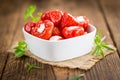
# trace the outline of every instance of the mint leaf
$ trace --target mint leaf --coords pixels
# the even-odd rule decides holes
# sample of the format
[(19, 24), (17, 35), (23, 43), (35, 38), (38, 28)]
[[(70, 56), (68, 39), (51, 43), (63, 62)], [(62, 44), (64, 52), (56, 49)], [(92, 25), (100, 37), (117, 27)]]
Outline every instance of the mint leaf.
[(31, 64), (27, 62), (26, 65), (27, 63), (28, 70), (27, 68), (27, 73), (30, 72), (31, 69), (43, 69), (43, 67), (34, 65), (35, 64)]
[(15, 52), (16, 54), (15, 55), (16, 57), (20, 57), (24, 56), (25, 52), (24, 51), (20, 51), (16, 50)]
[(37, 15), (38, 16), (40, 17), (42, 14), (41, 12), (38, 12)]
[(33, 5), (29, 7), (25, 12), (24, 16), (24, 20), (27, 20), (30, 16), (32, 22), (33, 21), (39, 21), (42, 14), (43, 13), (39, 12), (38, 11), (37, 16), (33, 16), (34, 11), (35, 13), (36, 7), (37, 6)]
[(31, 21), (39, 21), (40, 17), (36, 16), (38, 17), (33, 17), (32, 16)]
[(19, 44), (14, 48), (15, 56), (17, 57), (21, 57), (25, 55), (26, 47), (27, 49), (27, 43), (26, 45), (25, 41), (21, 41), (17, 43)]
[(69, 79), (70, 80), (78, 80), (78, 79), (83, 77), (85, 75), (83, 74), (79, 74), (77, 75), (76, 75)]
[(25, 20), (30, 17), (34, 17), (33, 16), (34, 11), (35, 13), (36, 7), (37, 6), (33, 5), (31, 6), (25, 11), (24, 16), (24, 20)]
[(43, 13), (39, 12), (38, 11), (37, 16), (31, 18), (31, 21), (39, 21), (42, 14)]

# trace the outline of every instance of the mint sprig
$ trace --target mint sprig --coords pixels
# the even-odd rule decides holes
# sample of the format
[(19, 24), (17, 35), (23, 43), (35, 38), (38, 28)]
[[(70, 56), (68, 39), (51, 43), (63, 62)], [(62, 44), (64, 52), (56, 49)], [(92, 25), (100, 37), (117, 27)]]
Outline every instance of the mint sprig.
[(70, 78), (69, 80), (78, 80), (78, 79), (83, 77), (85, 75), (83, 74), (79, 74), (77, 75), (76, 75)]
[(30, 17), (34, 17), (33, 16), (34, 11), (35, 13), (36, 7), (37, 6), (33, 5), (31, 6), (25, 11), (24, 18), (25, 20)]
[(20, 57), (24, 56), (26, 51), (27, 45), (25, 42), (26, 41), (21, 41), (17, 43), (19, 44), (14, 48), (15, 55), (16, 57)]
[(37, 13), (37, 16), (33, 16), (34, 13), (36, 9), (36, 7), (37, 6), (33, 5), (31, 6), (25, 11), (24, 16), (24, 20), (28, 20), (26, 19), (31, 18), (31, 21), (39, 21), (40, 20), (40, 16), (43, 14), (40, 12)]
[(26, 65), (27, 63), (28, 70), (27, 68), (27, 73), (29, 73), (31, 69), (43, 69), (43, 67), (39, 66), (37, 66), (33, 64), (27, 62)]
[(95, 54), (97, 58), (98, 55), (102, 55), (100, 56), (104, 57), (104, 49), (111, 50), (115, 50), (113, 49), (108, 45), (104, 42), (104, 41), (106, 37), (101, 37), (101, 31), (98, 31), (98, 32), (94, 40), (95, 46), (94, 51), (93, 49), (93, 54)]

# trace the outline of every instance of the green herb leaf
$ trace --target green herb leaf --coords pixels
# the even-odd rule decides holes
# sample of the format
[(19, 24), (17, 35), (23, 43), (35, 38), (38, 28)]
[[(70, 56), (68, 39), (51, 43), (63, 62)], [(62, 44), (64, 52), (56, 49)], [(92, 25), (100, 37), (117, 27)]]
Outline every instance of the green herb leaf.
[(27, 68), (27, 73), (30, 72), (31, 69), (43, 69), (43, 67), (37, 66), (33, 64), (31, 64), (27, 62), (26, 65), (27, 63), (28, 70)]
[(98, 32), (94, 40), (95, 46), (94, 51), (93, 49), (93, 54), (95, 54), (97, 58), (98, 55), (102, 55), (100, 56), (104, 57), (104, 49), (113, 50), (115, 49), (113, 49), (103, 42), (104, 41), (106, 37), (103, 37), (102, 39), (101, 35), (101, 31), (98, 31)]
[(38, 17), (33, 17), (32, 16), (31, 21), (39, 21), (40, 17), (36, 16)]
[(17, 45), (14, 49), (15, 55), (17, 57), (21, 57), (25, 55), (26, 47), (27, 49), (27, 43), (26, 45), (25, 41), (22, 41), (18, 42), (18, 47)]
[(40, 12), (38, 12), (37, 15), (40, 16), (43, 14)]
[(101, 46), (100, 51), (100, 53), (102, 57), (104, 57), (104, 53)]
[(69, 79), (72, 80), (78, 80), (78, 79), (83, 77), (85, 75), (83, 74), (80, 74), (76, 75)]
[(39, 21), (42, 14), (41, 12), (38, 12), (36, 17), (32, 17), (31, 20), (32, 21)]
[(110, 45), (104, 44), (103, 43), (103, 47), (109, 50), (115, 50), (110, 47), (108, 46)]
[(35, 13), (36, 7), (37, 6), (33, 5), (31, 6), (25, 11), (24, 18), (25, 20), (30, 17), (34, 17), (33, 16), (34, 11)]
[(24, 20), (27, 20), (30, 16), (32, 22), (33, 21), (39, 21), (42, 14), (43, 13), (39, 12), (38, 11), (37, 16), (33, 16), (34, 11), (35, 13), (36, 7), (37, 6), (33, 5), (29, 7), (25, 12), (24, 16)]

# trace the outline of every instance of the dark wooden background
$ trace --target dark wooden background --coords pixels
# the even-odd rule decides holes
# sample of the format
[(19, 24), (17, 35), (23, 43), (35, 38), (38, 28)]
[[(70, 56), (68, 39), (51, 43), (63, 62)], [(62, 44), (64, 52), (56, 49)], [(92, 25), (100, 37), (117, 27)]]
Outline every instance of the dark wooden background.
[[(84, 77), (79, 80), (120, 80), (120, 0), (0, 0), (0, 80), (68, 80), (73, 76), (82, 73), (86, 74), (85, 75)], [(79, 15), (83, 15), (87, 16), (90, 20), (91, 24), (96, 25), (97, 29), (101, 29), (103, 34), (107, 37), (106, 39), (106, 43), (111, 44), (112, 44), (117, 47), (117, 51), (110, 55), (106, 57), (95, 65), (91, 70), (85, 71), (78, 69), (73, 69), (56, 67), (38, 62), (35, 60), (31, 58), (25, 57), (18, 59), (16, 59), (14, 55), (7, 52), (7, 48), (8, 50), (12, 44), (13, 45), (15, 41), (24, 40), (23, 35), (21, 30), (25, 22), (23, 18), (24, 12), (29, 6), (34, 4), (37, 5), (38, 9), (37, 10), (42, 12), (44, 11), (56, 9), (60, 9), (60, 10), (68, 12), (74, 15), (75, 16)], [(31, 73), (26, 73), (27, 67), (25, 62), (29, 62), (35, 64), (39, 66), (44, 66), (44, 70), (39, 70), (33, 69), (29, 72)]]

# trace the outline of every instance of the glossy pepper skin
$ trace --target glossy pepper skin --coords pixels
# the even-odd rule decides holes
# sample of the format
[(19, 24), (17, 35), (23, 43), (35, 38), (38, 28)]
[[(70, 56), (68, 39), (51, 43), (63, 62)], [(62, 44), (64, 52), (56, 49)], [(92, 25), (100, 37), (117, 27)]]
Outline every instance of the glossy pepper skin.
[(53, 22), (54, 24), (54, 26), (58, 26), (60, 24), (63, 13), (62, 11), (58, 10), (53, 10), (45, 12), (44, 12), (41, 17), (41, 20), (45, 21), (43, 20), (49, 20)]
[(29, 33), (31, 33), (32, 28), (36, 26), (36, 22), (27, 22), (24, 26), (25, 31)]
[(89, 25), (88, 26), (89, 20), (86, 16), (79, 16), (77, 17), (76, 18), (78, 22), (78, 26), (80, 26), (84, 28), (86, 31), (87, 29)]
[(66, 12), (63, 14), (63, 16), (61, 22), (60, 29), (62, 29), (66, 27), (73, 26), (77, 26), (78, 24), (78, 23), (77, 19), (70, 14)]
[(58, 27), (54, 27), (53, 30), (52, 34), (53, 36), (56, 35), (61, 35), (61, 32), (59, 28)]
[(54, 26), (53, 22), (52, 22), (49, 20), (45, 20), (43, 21), (39, 21), (33, 29), (32, 27), (31, 34), (33, 35), (40, 38), (47, 40), (51, 37)]
[(88, 32), (89, 23), (89, 19), (85, 16), (75, 16), (75, 17), (70, 14), (70, 13), (59, 11), (61, 10), (50, 10), (52, 11), (47, 11), (42, 14), (39, 21), (35, 22), (27, 22), (24, 26), (25, 31), (32, 35), (42, 39), (49, 40), (57, 40), (61, 39), (60, 40), (71, 38), (78, 36), (84, 35), (88, 33), (87, 30)]
[(82, 35), (84, 34), (84, 28), (83, 27), (75, 26), (71, 26), (69, 27), (65, 27), (62, 31), (63, 36), (67, 39), (68, 38), (70, 38)]

